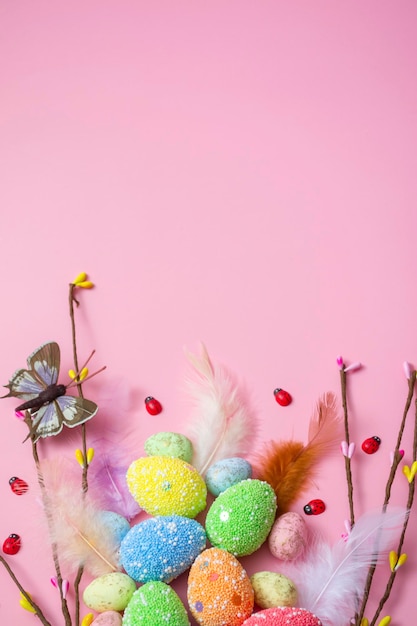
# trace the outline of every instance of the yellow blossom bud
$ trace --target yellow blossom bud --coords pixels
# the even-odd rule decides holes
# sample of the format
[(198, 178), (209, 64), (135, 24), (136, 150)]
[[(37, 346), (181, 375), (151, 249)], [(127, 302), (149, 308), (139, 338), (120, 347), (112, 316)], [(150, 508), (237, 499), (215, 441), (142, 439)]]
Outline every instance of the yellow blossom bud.
[(90, 289), (94, 287), (94, 284), (90, 281), (84, 281), (77, 283), (77, 285), (75, 286), (86, 289)]
[(71, 284), (76, 285), (77, 285), (82, 282), (84, 282), (87, 278), (87, 274), (84, 272), (81, 273), (77, 275), (77, 276)]
[(391, 618), (390, 616), (386, 616), (379, 622), (378, 626), (388, 626), (391, 622)]
[[(21, 593), (19, 603), (20, 605), (23, 609), (32, 613), (36, 613), (36, 609), (32, 606), (25, 596)], [(28, 593), (26, 594), (32, 599), (31, 595)]]
[(87, 452), (87, 462), (89, 465), (92, 461), (94, 457), (94, 448), (89, 448)]
[(86, 614), (81, 623), (81, 626), (90, 626), (92, 623), (94, 619), (94, 615), (93, 613), (89, 613), (87, 614)]
[(84, 467), (84, 457), (82, 452), (80, 449), (76, 449), (75, 453), (75, 457), (77, 461), (82, 468)]

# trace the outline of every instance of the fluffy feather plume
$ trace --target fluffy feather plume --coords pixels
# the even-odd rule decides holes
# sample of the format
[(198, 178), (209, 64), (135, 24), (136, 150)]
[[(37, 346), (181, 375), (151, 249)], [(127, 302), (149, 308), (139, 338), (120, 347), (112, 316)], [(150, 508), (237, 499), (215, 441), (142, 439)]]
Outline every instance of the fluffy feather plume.
[(72, 479), (71, 473), (67, 471), (66, 465), (62, 463), (62, 459), (43, 461), (40, 467), (40, 473), (46, 489), (47, 497), (43, 499), (45, 511), (48, 522), (51, 542), (56, 544), (60, 563), (70, 571), (76, 571), (81, 564), (92, 576), (98, 576), (121, 569), (118, 563), (118, 552), (121, 542), (112, 534), (100, 515), (102, 511), (93, 502), (88, 494), (83, 494), (79, 483)]
[(89, 491), (100, 504), (103, 509), (115, 512), (124, 517), (130, 521), (142, 510), (129, 492), (126, 481), (126, 473), (130, 463), (129, 459), (135, 459), (134, 455), (130, 456), (127, 451), (121, 444), (115, 445), (103, 438), (91, 442), (95, 452), (94, 460), (89, 470)]
[(319, 617), (324, 626), (346, 626), (354, 615), (362, 598), (369, 567), (374, 564), (386, 562), (389, 552), (397, 547), (404, 522), (408, 513), (405, 509), (395, 508), (384, 513), (371, 511), (357, 520), (347, 541), (340, 540), (333, 548), (322, 540), (313, 540), (304, 559), (285, 567), (285, 573), (295, 582), (299, 594), (298, 603)]
[(315, 467), (322, 457), (340, 443), (343, 436), (343, 424), (338, 415), (336, 397), (332, 392), (327, 392), (319, 400), (310, 420), (307, 445), (294, 441), (272, 441), (265, 445), (264, 451), (259, 454), (255, 463), (257, 476), (271, 485), (276, 493), (279, 513), (284, 513), (309, 485), (314, 475)]
[(209, 467), (216, 461), (226, 458), (243, 456), (248, 453), (253, 446), (253, 442), (256, 431), (254, 419), (242, 396), (242, 392), (221, 367), (212, 365), (206, 349), (202, 345), (202, 351), (199, 357), (189, 353), (187, 355), (193, 367), (194, 376), (188, 380), (188, 392), (194, 404), (194, 416), (189, 428), (189, 435), (194, 447), (193, 465), (203, 476)]

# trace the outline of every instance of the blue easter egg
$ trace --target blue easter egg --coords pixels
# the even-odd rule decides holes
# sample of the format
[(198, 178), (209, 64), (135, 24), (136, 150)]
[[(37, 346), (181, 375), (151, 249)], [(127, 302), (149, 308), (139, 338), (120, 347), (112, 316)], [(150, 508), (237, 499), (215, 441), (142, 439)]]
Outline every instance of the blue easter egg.
[(151, 581), (161, 581), (167, 584), (188, 569), (206, 546), (206, 534), (204, 528), (195, 520), (180, 516), (174, 515), (172, 516), (161, 516), (147, 519), (132, 527), (123, 540), (120, 549), (120, 561), (127, 574), (137, 582), (144, 583)]
[(108, 529), (108, 531), (117, 541), (121, 542), (130, 529), (130, 524), (127, 519), (117, 513), (110, 511), (103, 511), (99, 514), (102, 521)]
[(208, 491), (216, 497), (230, 487), (242, 481), (252, 477), (252, 468), (249, 462), (242, 458), (236, 457), (219, 460), (208, 468), (205, 478)]

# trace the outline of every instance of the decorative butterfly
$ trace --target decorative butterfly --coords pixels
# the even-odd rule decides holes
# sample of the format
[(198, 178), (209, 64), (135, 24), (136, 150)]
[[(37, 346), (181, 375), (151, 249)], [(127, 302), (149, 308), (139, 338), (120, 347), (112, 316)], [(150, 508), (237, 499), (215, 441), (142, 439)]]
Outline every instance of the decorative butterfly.
[(67, 427), (72, 428), (87, 421), (97, 413), (99, 407), (93, 402), (81, 397), (65, 395), (69, 385), (57, 384), (60, 365), (60, 348), (56, 342), (50, 342), (42, 345), (27, 358), (28, 370), (20, 369), (15, 372), (6, 386), (10, 391), (4, 398), (13, 396), (26, 401), (17, 407), (15, 411), (28, 411), (31, 418), (30, 429), (30, 436), (34, 444), (41, 437), (46, 437), (59, 434), (62, 430), (64, 423)]

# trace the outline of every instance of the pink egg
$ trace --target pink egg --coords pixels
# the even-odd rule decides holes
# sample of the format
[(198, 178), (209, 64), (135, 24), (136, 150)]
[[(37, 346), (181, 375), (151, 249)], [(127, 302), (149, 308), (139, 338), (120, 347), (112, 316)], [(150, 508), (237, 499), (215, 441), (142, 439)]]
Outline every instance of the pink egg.
[(120, 613), (113, 611), (105, 611), (93, 620), (91, 626), (122, 626), (122, 617)]
[(303, 518), (298, 513), (292, 512), (284, 514), (277, 518), (272, 528), (268, 538), (268, 543), (271, 553), (277, 558), (286, 561), (293, 560), (299, 557), (304, 550), (307, 539), (307, 527)]
[(249, 618), (243, 622), (242, 626), (322, 626), (322, 623), (316, 616), (305, 609), (301, 608), (283, 607), (278, 607), (276, 608), (271, 608), (260, 611), (254, 614)]

